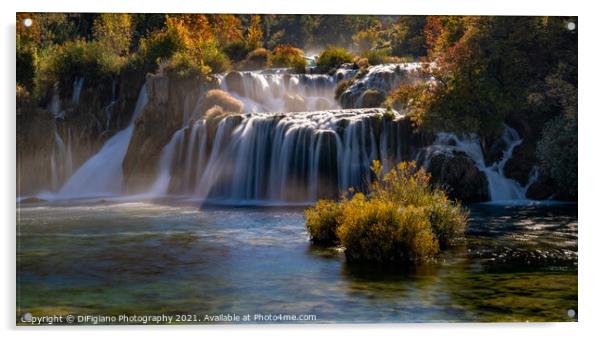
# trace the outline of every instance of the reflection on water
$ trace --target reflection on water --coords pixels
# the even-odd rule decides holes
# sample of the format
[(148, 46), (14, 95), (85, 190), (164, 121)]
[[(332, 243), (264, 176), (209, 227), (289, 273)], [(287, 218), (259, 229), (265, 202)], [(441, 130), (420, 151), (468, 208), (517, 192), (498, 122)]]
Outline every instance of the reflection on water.
[(444, 253), (438, 262), (397, 270), (346, 265), (341, 249), (310, 246), (304, 226), (302, 208), (229, 208), (143, 203), (104, 204), (59, 205), (21, 205), (19, 211), (17, 262), (18, 274), (18, 316), (29, 311), (35, 315), (58, 314), (177, 314), (263, 313), (316, 314), (319, 322), (419, 322), (442, 321), (569, 321), (567, 309), (577, 310), (577, 207), (569, 205), (514, 207), (482, 205), (471, 206), (471, 220), (466, 237)]

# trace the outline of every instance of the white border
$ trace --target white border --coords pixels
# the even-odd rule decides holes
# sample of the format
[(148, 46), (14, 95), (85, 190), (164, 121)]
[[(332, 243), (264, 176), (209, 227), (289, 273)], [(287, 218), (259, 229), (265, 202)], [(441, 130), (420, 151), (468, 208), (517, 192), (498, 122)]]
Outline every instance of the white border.
[[(2, 34), (3, 39), (1, 92), (4, 108), (1, 113), (0, 136), (2, 143), (0, 158), (3, 162), (1, 180), (2, 236), (1, 251), (4, 271), (1, 278), (3, 306), (0, 315), (3, 334), (11, 336), (66, 338), (104, 338), (108, 335), (136, 335), (133, 331), (144, 331), (149, 338), (161, 338), (167, 335), (193, 334), (197, 336), (213, 338), (219, 335), (270, 338), (292, 337), (305, 338), (309, 336), (341, 334), (346, 337), (359, 338), (391, 335), (406, 337), (483, 338), (522, 338), (526, 337), (571, 338), (598, 332), (600, 291), (600, 244), (602, 225), (596, 211), (601, 209), (600, 165), (601, 145), (597, 134), (602, 124), (602, 110), (599, 103), (601, 58), (600, 41), (600, 12), (595, 10), (594, 1), (474, 0), (415, 0), (411, 1), (357, 0), (336, 1), (322, 0), (281, 1), (264, 0), (172, 1), (126, 0), (81, 1), (71, 0), (4, 0), (2, 4)], [(17, 11), (92, 12), (160, 12), (251, 13), (386, 14), (464, 14), (487, 15), (564, 15), (579, 16), (579, 120), (579, 185), (580, 191), (579, 214), (579, 323), (518, 324), (407, 324), (385, 325), (319, 325), (300, 326), (286, 325), (255, 326), (139, 327), (47, 328), (15, 328), (15, 98), (14, 93), (15, 85), (15, 15)]]

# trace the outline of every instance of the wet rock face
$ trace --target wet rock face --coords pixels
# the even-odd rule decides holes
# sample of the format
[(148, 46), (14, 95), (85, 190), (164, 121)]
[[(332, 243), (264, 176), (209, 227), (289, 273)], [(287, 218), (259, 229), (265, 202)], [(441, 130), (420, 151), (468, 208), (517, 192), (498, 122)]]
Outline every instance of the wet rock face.
[(431, 159), (427, 169), (431, 174), (431, 182), (442, 187), (448, 194), (450, 198), (458, 199), (465, 203), (480, 202), (489, 200), (489, 196), (488, 183), (485, 174), (479, 170), (471, 159), (464, 155), (456, 154), (449, 156), (442, 154), (435, 156)]
[(354, 77), (342, 84), (338, 91), (337, 98), (342, 108), (359, 108), (380, 107), (387, 94), (402, 83), (416, 80), (416, 70), (420, 64), (383, 64), (360, 69)]
[(192, 116), (200, 97), (204, 97), (208, 90), (217, 88), (217, 83), (213, 81), (208, 82), (202, 79), (177, 77), (164, 74), (148, 75), (146, 83), (146, 89), (150, 100), (135, 123), (134, 131), (123, 164), (123, 170), (125, 186), (128, 193), (138, 193), (149, 187), (157, 175), (157, 164), (163, 148), (170, 140), (174, 133), (184, 125)]
[(377, 90), (370, 89), (365, 91), (361, 97), (361, 101), (360, 106), (361, 108), (380, 107), (385, 100), (386, 99), (385, 95), (381, 92)]
[(537, 163), (537, 160), (535, 154), (535, 145), (532, 144), (522, 143), (515, 148), (511, 157), (505, 165), (504, 170), (506, 177), (516, 180), (524, 187), (529, 181), (531, 171)]
[(537, 181), (532, 184), (526, 192), (527, 198), (537, 200), (544, 200), (558, 198), (557, 186), (554, 181), (550, 178), (544, 175), (540, 175)]
[(241, 96), (245, 96), (243, 82), (243, 77), (241, 73), (239, 72), (234, 71), (229, 73), (225, 76), (224, 80), (226, 83), (228, 90)]
[[(100, 149), (106, 140), (129, 124), (139, 90), (145, 78), (136, 73), (125, 72), (118, 77), (94, 79), (80, 78), (74, 84), (73, 88), (57, 88), (54, 92), (50, 91), (38, 103), (29, 95), (17, 101), (17, 174), (19, 182), (19, 195), (28, 195), (46, 191), (57, 191), (71, 174), (77, 170), (82, 164)], [(77, 95), (75, 95), (76, 83), (80, 84)], [(53, 116), (57, 110), (61, 113), (58, 117)]]

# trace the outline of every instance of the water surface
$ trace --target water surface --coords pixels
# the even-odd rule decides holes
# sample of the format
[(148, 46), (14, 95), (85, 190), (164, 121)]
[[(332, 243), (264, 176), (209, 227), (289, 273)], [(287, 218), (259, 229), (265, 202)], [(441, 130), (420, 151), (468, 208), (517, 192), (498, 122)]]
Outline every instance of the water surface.
[(168, 202), (155, 203), (102, 201), (93, 203), (71, 202), (21, 205), (18, 210), (17, 277), (17, 317), (28, 311), (34, 315), (73, 314), (115, 315), (126, 314), (313, 314), (319, 322), (542, 321), (571, 321), (566, 312), (570, 309), (577, 310), (577, 209), (575, 205), (523, 206), (473, 205), (466, 238), (444, 252), (439, 262), (397, 271), (347, 265), (341, 250), (334, 248), (326, 249), (310, 245), (301, 207), (198, 207), (192, 204)]

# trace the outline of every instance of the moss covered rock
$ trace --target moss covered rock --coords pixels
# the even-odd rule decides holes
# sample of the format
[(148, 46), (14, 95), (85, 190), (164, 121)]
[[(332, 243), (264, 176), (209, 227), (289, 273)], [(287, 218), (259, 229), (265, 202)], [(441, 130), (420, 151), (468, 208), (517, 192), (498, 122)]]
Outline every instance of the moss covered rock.
[(365, 108), (380, 107), (384, 101), (385, 101), (386, 97), (384, 94), (377, 90), (372, 89), (368, 89), (362, 94), (360, 102), (360, 106), (361, 108)]

